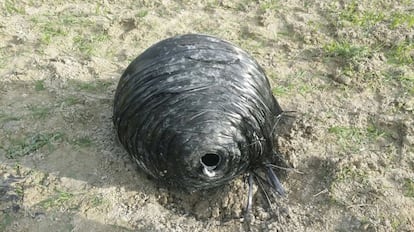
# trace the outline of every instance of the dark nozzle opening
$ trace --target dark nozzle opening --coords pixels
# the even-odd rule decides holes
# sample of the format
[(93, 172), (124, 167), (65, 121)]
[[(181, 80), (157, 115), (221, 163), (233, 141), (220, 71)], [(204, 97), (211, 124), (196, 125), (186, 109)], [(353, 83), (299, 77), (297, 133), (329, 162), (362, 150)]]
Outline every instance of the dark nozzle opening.
[(220, 156), (216, 154), (205, 154), (205, 155), (201, 157), (201, 163), (208, 168), (214, 169), (219, 164), (220, 160)]

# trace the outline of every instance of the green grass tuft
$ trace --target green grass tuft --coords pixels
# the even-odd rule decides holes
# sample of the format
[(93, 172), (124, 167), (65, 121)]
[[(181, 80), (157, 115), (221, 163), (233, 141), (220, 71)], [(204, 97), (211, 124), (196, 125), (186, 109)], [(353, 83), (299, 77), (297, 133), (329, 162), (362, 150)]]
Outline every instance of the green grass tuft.
[(404, 181), (404, 186), (403, 184), (404, 190), (404, 196), (414, 198), (414, 180), (409, 178), (405, 178)]
[(25, 10), (24, 8), (17, 5), (18, 4), (16, 3), (21, 1), (11, 0), (5, 0), (4, 5), (4, 10), (9, 14), (25, 14)]
[(67, 202), (71, 200), (74, 196), (74, 194), (68, 192), (57, 190), (54, 191), (58, 192), (53, 196), (47, 199), (40, 202), (39, 205), (40, 205), (45, 208), (49, 208), (61, 206), (65, 204)]
[(51, 44), (56, 37), (63, 37), (68, 35), (69, 34), (69, 30), (66, 26), (65, 28), (65, 23), (63, 23), (64, 18), (56, 19), (55, 17), (44, 15), (40, 16), (37, 16), (30, 19), (34, 26), (38, 27), (40, 32), (40, 39), (42, 43), (47, 45)]
[(261, 1), (259, 4), (259, 8), (261, 11), (272, 10), (276, 10), (280, 8), (280, 1), (278, 0), (267, 0), (265, 1)]
[(37, 151), (47, 145), (51, 146), (53, 142), (61, 140), (64, 136), (64, 134), (60, 132), (56, 132), (52, 133), (48, 133), (44, 134), (41, 133), (27, 136), (23, 139), (17, 140), (12, 140), (10, 146), (5, 149), (7, 158), (12, 159), (19, 157), (25, 156)]
[(349, 167), (348, 166), (341, 168), (336, 174), (335, 181), (339, 181), (340, 182), (348, 180), (356, 180), (360, 181), (366, 177), (367, 177), (367, 173), (363, 169), (359, 169), (354, 167)]
[(389, 54), (389, 61), (392, 63), (400, 65), (413, 65), (414, 63), (414, 42), (401, 42), (397, 44), (396, 44), (391, 50)]
[[(370, 9), (359, 8), (358, 5), (360, 2), (355, 0), (348, 3), (345, 8), (339, 11), (339, 15), (337, 23), (340, 24), (343, 22), (349, 22), (353, 26), (368, 28), (380, 23), (386, 23), (390, 29), (395, 29), (399, 27), (403, 27), (410, 28), (414, 27), (414, 15), (410, 12), (400, 12), (389, 14), (386, 10)], [(338, 11), (334, 11), (335, 15)]]
[(94, 25), (94, 23), (90, 18), (83, 16), (78, 16), (70, 14), (69, 15), (65, 14), (61, 16), (60, 16), (58, 20), (58, 22), (65, 26), (69, 26), (71, 27), (76, 26), (80, 26), (86, 28)]
[(414, 76), (401, 76), (400, 75), (399, 80), (402, 86), (406, 91), (409, 94), (414, 96)]
[(93, 144), (92, 140), (88, 137), (84, 136), (84, 137), (77, 138), (71, 141), (73, 142), (70, 142), (74, 145), (81, 147), (89, 147)]
[(62, 102), (67, 106), (72, 106), (77, 104), (81, 104), (83, 102), (82, 99), (79, 98), (74, 96), (69, 96), (65, 98), (64, 98)]
[(89, 56), (94, 55), (99, 47), (99, 43), (105, 41), (109, 39), (108, 35), (104, 33), (98, 33), (100, 34), (91, 35), (85, 36), (87, 35), (80, 36), (82, 35), (75, 36), (73, 39), (74, 46), (83, 54)]
[(45, 90), (44, 81), (45, 80), (39, 80), (35, 81), (35, 90), (37, 91), (41, 91)]
[(323, 46), (323, 49), (327, 56), (334, 57), (338, 57), (342, 58), (346, 60), (352, 59), (353, 60), (357, 60), (364, 57), (369, 56), (370, 52), (369, 48), (365, 46), (358, 46), (354, 45), (349, 42), (345, 41), (334, 41), (332, 42), (327, 44)]
[(31, 105), (27, 108), (31, 111), (33, 117), (37, 119), (44, 119), (50, 114), (51, 108), (52, 107), (43, 106)]
[(369, 27), (381, 22), (385, 21), (386, 17), (386, 16), (383, 12), (379, 11), (363, 10), (359, 10), (357, 6), (357, 1), (352, 1), (351, 3), (346, 6), (344, 10), (339, 13), (339, 18), (346, 21), (350, 22), (352, 25), (356, 26), (365, 27)]
[(91, 92), (105, 92), (111, 84), (111, 82), (98, 80), (94, 82), (78, 82), (70, 81), (77, 90)]
[(281, 86), (276, 86), (278, 87), (273, 87), (272, 89), (272, 93), (276, 96), (284, 96), (288, 94), (291, 88), (289, 85), (289, 87)]
[(353, 150), (356, 150), (357, 146), (362, 143), (363, 137), (363, 132), (358, 128), (354, 127), (334, 126), (329, 128), (328, 127), (328, 132), (334, 134), (338, 138), (337, 142), (342, 148), (347, 149), (353, 148)]
[(11, 225), (14, 220), (14, 217), (9, 214), (10, 213), (4, 212), (1, 214), (0, 215), (0, 231), (6, 231), (6, 228), (10, 225)]
[(93, 197), (91, 201), (91, 203), (93, 207), (97, 207), (103, 204), (104, 203), (104, 199), (101, 195), (97, 195)]
[(143, 18), (148, 15), (148, 10), (142, 9), (144, 10), (140, 10), (136, 13), (136, 17), (141, 18)]
[(371, 123), (365, 128), (352, 127), (340, 126), (333, 126), (328, 128), (328, 132), (335, 135), (337, 139), (336, 143), (343, 149), (346, 150), (356, 151), (364, 144), (372, 143), (379, 139), (379, 138), (389, 136), (389, 133), (388, 133), (382, 129)]
[(376, 140), (383, 137), (387, 137), (390, 136), (389, 133), (375, 125), (376, 124), (370, 123), (366, 129), (365, 133), (368, 139), (372, 140)]
[(391, 16), (391, 29), (394, 29), (403, 26), (407, 26), (405, 27), (410, 28), (414, 27), (414, 14), (410, 13), (396, 13)]
[(1, 124), (12, 121), (16, 121), (20, 120), (20, 118), (15, 116), (12, 116), (3, 112), (0, 112), (0, 124)]

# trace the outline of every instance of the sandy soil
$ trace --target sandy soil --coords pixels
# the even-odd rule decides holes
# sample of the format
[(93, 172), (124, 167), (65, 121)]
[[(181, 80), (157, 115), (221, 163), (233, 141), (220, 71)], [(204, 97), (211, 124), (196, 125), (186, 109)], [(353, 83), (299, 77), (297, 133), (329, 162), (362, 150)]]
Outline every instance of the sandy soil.
[[(244, 230), (261, 231), (414, 231), (414, 4), (411, 0), (391, 1), (384, 0), (362, 1), (272, 1), (183, 0), (146, 1), (28, 1), (2, 0), (0, 8), (0, 231), (240, 231)], [(251, 220), (247, 225), (242, 219), (248, 189), (242, 177), (220, 189), (191, 194), (176, 193), (155, 184), (133, 164), (126, 153), (116, 141), (111, 121), (113, 95), (120, 75), (132, 59), (153, 43), (170, 36), (190, 32), (214, 35), (233, 42), (252, 54), (263, 67), (272, 83), (274, 93), (284, 109), (298, 112), (292, 128), (280, 134), (278, 141), (279, 149), (292, 169), (281, 180), (288, 193), (286, 198), (277, 198), (271, 210), (258, 192), (255, 196)]]

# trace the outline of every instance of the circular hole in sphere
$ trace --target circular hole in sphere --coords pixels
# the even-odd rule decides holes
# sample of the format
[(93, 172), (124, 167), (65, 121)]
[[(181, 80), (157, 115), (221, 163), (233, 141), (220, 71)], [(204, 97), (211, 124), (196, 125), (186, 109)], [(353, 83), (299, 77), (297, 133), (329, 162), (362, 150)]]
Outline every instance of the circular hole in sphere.
[(201, 161), (206, 167), (214, 169), (212, 168), (214, 168), (219, 164), (220, 160), (220, 156), (216, 154), (204, 154), (206, 155), (202, 156)]

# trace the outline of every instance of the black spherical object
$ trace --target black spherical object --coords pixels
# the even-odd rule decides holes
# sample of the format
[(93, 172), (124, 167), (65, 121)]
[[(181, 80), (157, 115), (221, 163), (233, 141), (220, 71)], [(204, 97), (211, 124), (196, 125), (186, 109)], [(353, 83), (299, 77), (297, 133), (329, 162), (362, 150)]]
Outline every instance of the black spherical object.
[(273, 156), (273, 129), (282, 111), (272, 94), (269, 83), (263, 70), (254, 59), (241, 49), (223, 40), (210, 36), (194, 34), (188, 34), (169, 38), (157, 43), (146, 50), (131, 63), (121, 77), (115, 95), (113, 120), (120, 142), (141, 168), (153, 177), (171, 186), (188, 190), (206, 189), (222, 185), (240, 174), (262, 166)]

